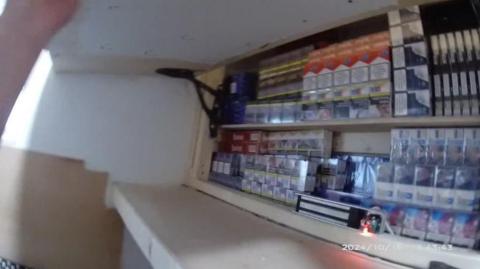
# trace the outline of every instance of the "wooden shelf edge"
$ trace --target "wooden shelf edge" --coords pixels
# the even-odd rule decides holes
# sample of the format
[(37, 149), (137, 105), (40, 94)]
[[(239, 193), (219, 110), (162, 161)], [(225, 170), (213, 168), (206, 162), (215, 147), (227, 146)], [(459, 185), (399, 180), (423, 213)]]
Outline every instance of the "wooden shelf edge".
[(343, 120), (335, 120), (308, 122), (282, 123), (274, 124), (275, 123), (261, 124), (240, 124), (222, 125), (221, 128), (227, 130), (264, 130), (268, 131), (295, 130), (324, 129), (334, 131), (356, 131), (361, 132), (384, 131), (388, 131), (393, 128), (402, 127), (480, 127), (480, 116), (463, 116), (459, 117), (408, 117), (386, 118), (365, 119)]

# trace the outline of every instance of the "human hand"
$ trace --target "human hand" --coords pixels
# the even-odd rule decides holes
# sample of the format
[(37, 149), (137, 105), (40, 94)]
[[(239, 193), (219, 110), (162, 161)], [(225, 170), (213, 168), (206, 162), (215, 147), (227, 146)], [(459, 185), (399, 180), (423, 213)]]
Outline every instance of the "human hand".
[(67, 23), (74, 13), (78, 4), (78, 0), (8, 0), (4, 12), (2, 16), (7, 22), (16, 26), (23, 26), (23, 31), (27, 31), (33, 35), (44, 37), (48, 39)]

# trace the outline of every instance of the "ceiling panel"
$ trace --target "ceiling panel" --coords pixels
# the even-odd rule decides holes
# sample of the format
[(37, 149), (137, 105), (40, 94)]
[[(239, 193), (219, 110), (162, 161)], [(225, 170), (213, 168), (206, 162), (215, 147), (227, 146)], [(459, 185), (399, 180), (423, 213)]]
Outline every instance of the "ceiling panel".
[(230, 0), (83, 0), (80, 9), (75, 18), (57, 37), (50, 45), (55, 62), (67, 69), (75, 69), (76, 65), (89, 66), (101, 61), (107, 67), (106, 61), (116, 66), (123, 64), (137, 66), (144, 62), (149, 65), (177, 66), (203, 68), (255, 50), (269, 43), (276, 43), (309, 33), (317, 32), (332, 24), (336, 24), (354, 16), (359, 16), (373, 10), (378, 10), (396, 5), (396, 0), (246, 0), (239, 1)]

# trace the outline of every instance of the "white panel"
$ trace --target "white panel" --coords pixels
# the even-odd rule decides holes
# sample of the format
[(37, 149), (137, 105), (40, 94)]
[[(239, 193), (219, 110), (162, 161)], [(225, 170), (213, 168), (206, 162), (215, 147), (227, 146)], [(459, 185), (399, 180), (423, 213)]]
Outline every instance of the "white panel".
[[(195, 93), (189, 83), (160, 76), (125, 76), (82, 74), (65, 74), (51, 72), (38, 104), (36, 114), (31, 115), (32, 120), (31, 133), (22, 135), (29, 135), (31, 140), (22, 147), (32, 150), (85, 160), (90, 169), (109, 172), (111, 179), (124, 181), (173, 182), (182, 182), (190, 166), (196, 127), (196, 119), (199, 115), (199, 106)], [(15, 141), (10, 141), (15, 146), (19, 146)], [(27, 95), (24, 99), (29, 100)]]
[(197, 64), (210, 65), (257, 49), (262, 46), (310, 33), (315, 33), (333, 25), (345, 22), (368, 12), (386, 8), (396, 4), (397, 0), (366, 0), (362, 1), (314, 0), (273, 0), (257, 1), (253, 0), (237, 1), (209, 0), (198, 1), (184, 0), (84, 0), (73, 22), (65, 29), (51, 45), (56, 63), (63, 57), (99, 55), (143, 59), (156, 59), (160, 63), (166, 61), (171, 65), (177, 61)]

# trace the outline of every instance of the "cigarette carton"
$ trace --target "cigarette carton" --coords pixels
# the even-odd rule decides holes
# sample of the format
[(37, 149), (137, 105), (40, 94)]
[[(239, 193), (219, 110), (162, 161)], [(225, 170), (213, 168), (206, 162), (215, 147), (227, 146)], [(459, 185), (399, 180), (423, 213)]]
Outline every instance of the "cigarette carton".
[(377, 166), (377, 179), (375, 184), (375, 188), (374, 197), (376, 200), (395, 201), (395, 187), (393, 181), (393, 163), (382, 163)]
[(427, 225), (429, 217), (429, 213), (428, 210), (424, 209), (410, 207), (405, 210), (405, 217), (403, 225), (402, 235), (422, 240), (425, 238), (427, 230)]
[(455, 183), (455, 168), (441, 166), (437, 166), (435, 173), (435, 189), (434, 206), (442, 208), (452, 208), (455, 198), (455, 189), (454, 191)]
[(459, 213), (455, 215), (455, 220), (452, 232), (452, 237), (451, 242), (453, 245), (472, 248), (474, 247), (476, 241), (479, 228), (480, 218), (478, 214), (474, 213), (470, 214), (466, 213)]
[(441, 165), (445, 164), (446, 152), (446, 146), (445, 129), (428, 129), (427, 133), (428, 137), (427, 146), (427, 163), (433, 165)]
[(434, 196), (435, 192), (434, 185), (434, 173), (435, 169), (434, 166), (421, 166), (417, 165), (415, 168), (415, 186), (414, 203), (420, 205), (429, 207), (433, 206), (434, 202)]
[(400, 165), (396, 164), (394, 168), (394, 174), (395, 192), (394, 196), (398, 202), (407, 203), (413, 203), (415, 187), (414, 186), (414, 166)]
[(428, 228), (426, 236), (426, 240), (440, 243), (445, 244), (450, 243), (451, 237), (455, 216), (453, 213), (447, 212), (440, 210), (432, 210), (428, 224)]

